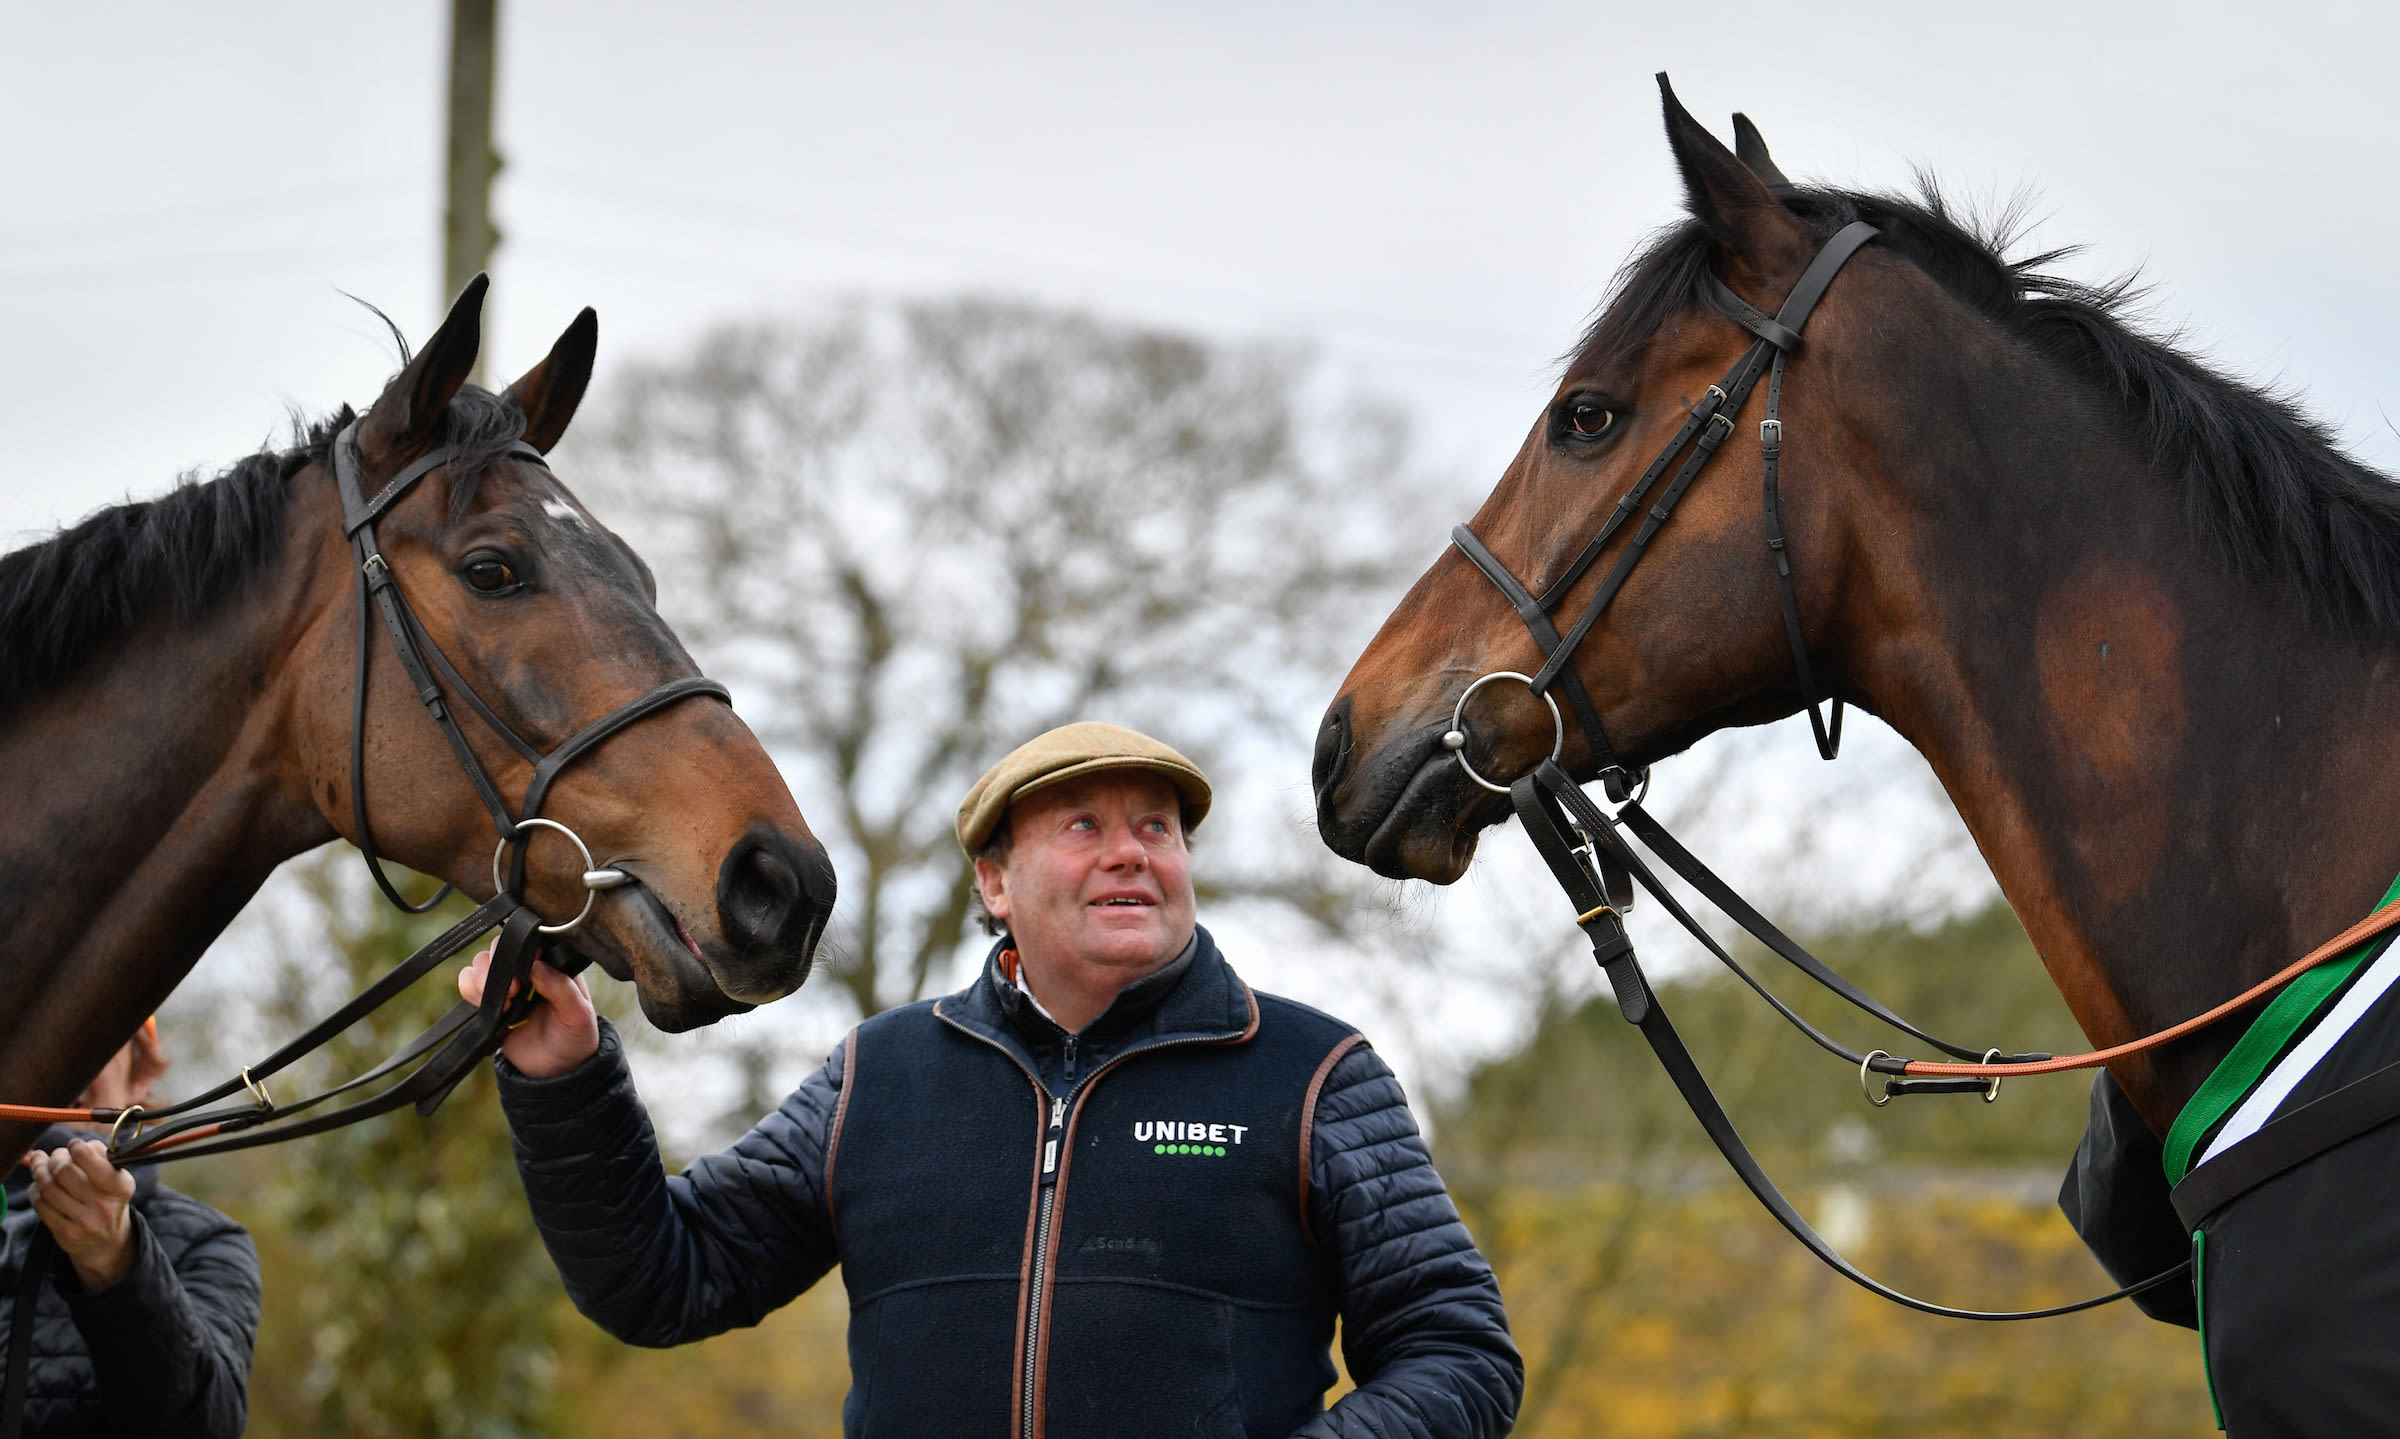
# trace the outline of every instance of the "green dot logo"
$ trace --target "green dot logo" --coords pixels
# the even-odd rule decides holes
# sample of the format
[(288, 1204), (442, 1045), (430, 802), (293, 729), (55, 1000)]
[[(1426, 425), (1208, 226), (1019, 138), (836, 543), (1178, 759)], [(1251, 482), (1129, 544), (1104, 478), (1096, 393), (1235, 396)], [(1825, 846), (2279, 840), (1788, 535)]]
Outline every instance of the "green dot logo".
[(1166, 1146), (1162, 1144), (1154, 1144), (1154, 1154), (1158, 1154), (1163, 1155), (1166, 1150)]
[(1217, 1157), (1225, 1157), (1227, 1153), (1227, 1149), (1222, 1146), (1217, 1146), (1213, 1148), (1213, 1154)]

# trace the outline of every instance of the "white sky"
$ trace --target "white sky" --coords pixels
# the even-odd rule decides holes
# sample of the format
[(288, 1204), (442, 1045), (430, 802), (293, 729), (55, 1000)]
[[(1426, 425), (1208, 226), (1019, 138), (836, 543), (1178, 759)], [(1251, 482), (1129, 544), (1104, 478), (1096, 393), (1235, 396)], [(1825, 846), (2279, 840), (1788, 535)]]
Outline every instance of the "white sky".
[[(2400, 9), (2362, 4), (1662, 5), (1423, 4), (681, 5), (505, 0), (492, 354), (503, 378), (534, 361), (581, 304), (601, 312), (604, 364), (679, 346), (707, 325), (860, 293), (1004, 290), (1241, 337), (1293, 337), (1320, 345), (1339, 377), (1406, 406), (1468, 500), (1497, 476), (1547, 390), (1551, 367), (1639, 236), (1673, 217), (1676, 193), (1650, 73), (1670, 69), (1685, 103), (1721, 134), (1746, 109), (1794, 177), (1897, 187), (1921, 164), (1984, 204), (2031, 187), (2050, 243), (2083, 242), (2082, 274), (2146, 266), (2162, 316), (2226, 366), (2293, 386), (2367, 458), (2400, 466), (2386, 411), (2400, 391), (2389, 319), (2400, 310), (2400, 201), (2390, 100)], [(104, 504), (216, 468), (280, 435), (287, 415), (369, 400), (393, 364), (381, 329), (338, 291), (373, 299), (420, 338), (439, 316), (438, 171), (448, 6), (275, 3), (44, 5), (0, 6), (0, 545), (15, 546)], [(1852, 846), (1879, 843), (1853, 801), (1907, 767), (1887, 734), (1859, 767), (1798, 774), (1803, 744), (1766, 740), (1779, 804), (1851, 806)], [(1428, 517), (1429, 557), (1449, 516)]]

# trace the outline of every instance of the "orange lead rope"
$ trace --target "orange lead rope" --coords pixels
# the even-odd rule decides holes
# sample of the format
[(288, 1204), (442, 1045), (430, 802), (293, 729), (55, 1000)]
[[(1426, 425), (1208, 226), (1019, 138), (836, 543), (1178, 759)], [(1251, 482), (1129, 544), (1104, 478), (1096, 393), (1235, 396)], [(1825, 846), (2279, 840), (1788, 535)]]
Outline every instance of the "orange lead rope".
[(2362, 941), (2400, 925), (2400, 900), (2378, 910), (2281, 971), (2213, 1009), (2147, 1037), (2097, 1051), (2014, 1064), (1963, 1063), (1909, 1060), (1900, 1072), (1910, 1076), (1976, 1078), (2000, 1078), (2051, 1073), (2098, 1067), (2120, 1058), (2142, 1053), (2207, 1027), (2276, 990), (2306, 972), (2347, 952)]

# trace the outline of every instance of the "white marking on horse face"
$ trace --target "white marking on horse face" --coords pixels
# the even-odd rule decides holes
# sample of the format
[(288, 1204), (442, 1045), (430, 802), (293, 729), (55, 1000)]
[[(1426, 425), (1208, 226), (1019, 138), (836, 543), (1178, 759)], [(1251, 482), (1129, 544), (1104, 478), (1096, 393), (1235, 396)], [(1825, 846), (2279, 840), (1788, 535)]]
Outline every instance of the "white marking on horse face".
[(582, 513), (566, 501), (556, 498), (547, 498), (542, 501), (542, 507), (545, 513), (556, 519), (568, 522), (587, 531), (591, 528)]

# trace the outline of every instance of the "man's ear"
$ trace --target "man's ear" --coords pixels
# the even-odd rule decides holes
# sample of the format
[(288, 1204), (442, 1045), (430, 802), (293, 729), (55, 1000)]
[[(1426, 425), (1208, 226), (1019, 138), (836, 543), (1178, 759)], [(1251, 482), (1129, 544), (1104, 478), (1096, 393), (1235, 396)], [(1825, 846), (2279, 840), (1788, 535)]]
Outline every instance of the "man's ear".
[(471, 374), (480, 348), (480, 311), (488, 288), (488, 276), (479, 273), (463, 289), (440, 327), (373, 403), (360, 427), (360, 447), (368, 456), (391, 457), (420, 449), (437, 435), (444, 411)]
[(1771, 193), (1762, 178), (1695, 120), (1676, 98), (1664, 71), (1657, 75), (1668, 139), (1685, 184), (1687, 209), (1715, 241), (1764, 275), (1775, 275), (1803, 265), (1814, 248), (1814, 234)]
[(1762, 134), (1744, 113), (1737, 112), (1732, 116), (1736, 157), (1766, 184), (1789, 188), (1792, 184), (1771, 158)]
[(986, 912), (995, 920), (1005, 925), (1009, 917), (1009, 904), (1006, 892), (1003, 866), (980, 857), (972, 861), (975, 879)]
[(597, 338), (597, 313), (588, 306), (579, 313), (544, 359), (508, 388), (507, 394), (516, 400), (527, 415), (524, 439), (538, 450), (547, 454), (562, 436), (587, 389), (595, 363)]

